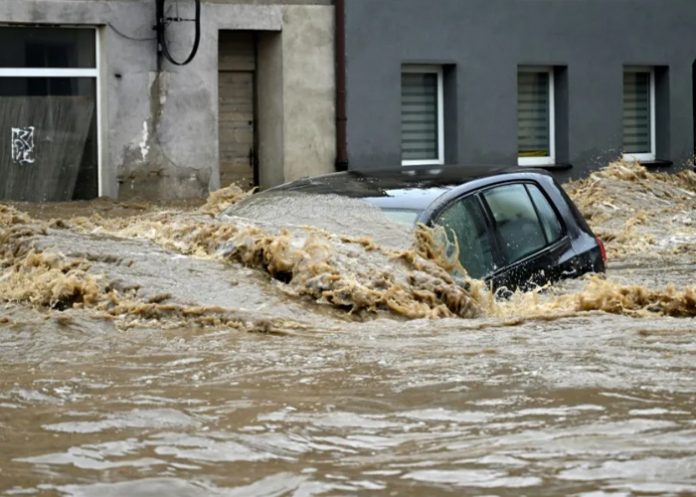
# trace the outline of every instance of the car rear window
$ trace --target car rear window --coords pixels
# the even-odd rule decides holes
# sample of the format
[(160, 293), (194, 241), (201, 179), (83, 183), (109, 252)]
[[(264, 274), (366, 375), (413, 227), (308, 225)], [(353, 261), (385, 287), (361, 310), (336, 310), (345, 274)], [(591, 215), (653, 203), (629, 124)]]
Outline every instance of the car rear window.
[(510, 184), (493, 188), (484, 192), (483, 196), (490, 209), (496, 224), (496, 230), (500, 240), (503, 254), (507, 264), (513, 263), (526, 257), (543, 248), (547, 245), (546, 235), (532, 200), (524, 184)]
[(494, 256), (484, 214), (476, 197), (471, 196), (458, 201), (448, 208), (438, 217), (437, 224), (445, 228), (450, 242), (454, 243), (455, 238), (459, 246), (459, 259), (461, 264), (473, 278), (482, 278), (496, 270)]
[(547, 243), (551, 244), (561, 238), (563, 231), (562, 226), (555, 211), (544, 194), (540, 190), (536, 185), (526, 183), (526, 187), (537, 209), (546, 238)]
[(418, 217), (421, 211), (408, 209), (399, 209), (383, 208), (382, 211), (387, 218), (391, 221), (401, 224), (411, 226), (415, 224)]

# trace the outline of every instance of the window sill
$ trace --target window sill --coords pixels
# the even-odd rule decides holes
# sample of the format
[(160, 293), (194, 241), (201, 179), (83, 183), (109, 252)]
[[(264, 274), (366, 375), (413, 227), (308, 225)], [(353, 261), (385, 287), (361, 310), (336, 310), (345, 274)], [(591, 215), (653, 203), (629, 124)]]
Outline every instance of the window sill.
[(401, 166), (404, 168), (408, 168), (424, 166), (445, 166), (444, 162), (440, 160), (425, 160), (423, 161), (402, 161)]
[(520, 165), (519, 167), (540, 169), (555, 170), (553, 171), (571, 169), (573, 166), (569, 163), (554, 163), (552, 164), (540, 164), (532, 165), (534, 164), (526, 165)]
[(646, 160), (644, 161), (639, 161), (642, 166), (649, 168), (660, 168), (669, 167), (673, 165), (673, 162), (668, 160)]

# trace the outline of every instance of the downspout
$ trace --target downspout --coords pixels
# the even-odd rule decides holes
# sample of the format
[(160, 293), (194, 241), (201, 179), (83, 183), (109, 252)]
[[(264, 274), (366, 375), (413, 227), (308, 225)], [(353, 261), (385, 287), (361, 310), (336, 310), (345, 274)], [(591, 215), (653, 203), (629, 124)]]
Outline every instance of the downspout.
[(336, 159), (335, 168), (338, 172), (348, 170), (347, 139), (346, 87), (346, 44), (345, 21), (345, 0), (335, 0), (335, 60), (336, 82)]

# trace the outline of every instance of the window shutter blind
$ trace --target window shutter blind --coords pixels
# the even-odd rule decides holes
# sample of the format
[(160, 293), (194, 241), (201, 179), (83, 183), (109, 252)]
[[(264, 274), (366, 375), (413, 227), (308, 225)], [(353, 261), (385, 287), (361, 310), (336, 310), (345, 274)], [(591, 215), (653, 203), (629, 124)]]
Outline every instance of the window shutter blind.
[(401, 124), (402, 130), (402, 160), (406, 161), (423, 160), (433, 160), (438, 159), (438, 88), (437, 73), (402, 73), (402, 82)]
[(650, 72), (624, 72), (624, 88), (623, 123), (624, 135), (623, 139), (624, 153), (648, 153), (652, 152), (651, 133), (651, 123)]
[(534, 72), (520, 71), (518, 75), (518, 141), (519, 157), (550, 157), (550, 137), (549, 74), (545, 72)]

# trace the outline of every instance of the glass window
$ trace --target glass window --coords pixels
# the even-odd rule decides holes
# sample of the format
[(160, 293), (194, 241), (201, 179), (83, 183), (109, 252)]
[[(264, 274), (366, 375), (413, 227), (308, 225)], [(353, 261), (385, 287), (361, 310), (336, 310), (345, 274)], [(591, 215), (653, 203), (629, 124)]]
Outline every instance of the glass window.
[(623, 147), (624, 157), (630, 160), (655, 160), (654, 147), (654, 73), (650, 70), (627, 70), (624, 72), (623, 89)]
[(95, 29), (0, 27), (0, 41), (4, 49), (0, 52), (0, 174), (3, 180), (0, 184), (0, 199), (27, 201), (58, 201), (95, 198), (99, 193), (98, 181), (96, 36)]
[(524, 185), (520, 184), (512, 184), (494, 188), (483, 193), (483, 195), (491, 211), (495, 221), (497, 231), (506, 263), (513, 263), (543, 248), (546, 244), (546, 238), (535, 209)]
[(401, 83), (401, 133), (402, 161), (403, 165), (428, 164), (443, 164), (444, 147), (443, 142), (443, 106), (442, 67), (404, 66), (402, 70)]
[(547, 243), (552, 243), (561, 238), (563, 230), (560, 222), (556, 213), (546, 197), (537, 186), (528, 183), (526, 186), (536, 208), (545, 234)]
[(420, 211), (408, 209), (395, 209), (387, 208), (382, 210), (386, 217), (390, 220), (397, 223), (412, 226), (415, 224), (418, 217), (420, 213)]
[(0, 67), (9, 68), (96, 68), (95, 31), (91, 29), (4, 27), (0, 29)]
[(529, 165), (553, 163), (555, 159), (554, 142), (554, 106), (553, 73), (550, 69), (537, 70), (529, 68), (522, 68), (518, 73), (518, 153), (520, 165)]
[(8, 130), (0, 134), (0, 174), (4, 180), (0, 184), (0, 198), (24, 201), (57, 201), (93, 198), (98, 196), (96, 126), (96, 80), (92, 78), (0, 78), (0, 130)]
[(471, 196), (455, 203), (444, 211), (438, 219), (437, 224), (444, 227), (451, 242), (457, 241), (459, 248), (459, 261), (472, 278), (482, 278), (495, 270), (495, 261), (488, 231), (483, 212), (476, 197)]

